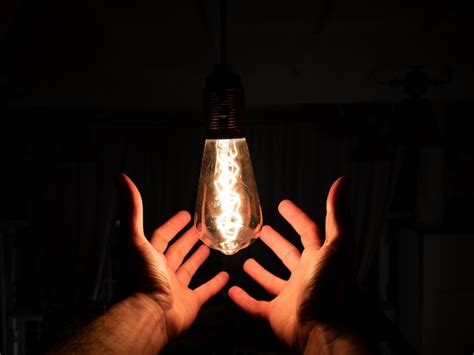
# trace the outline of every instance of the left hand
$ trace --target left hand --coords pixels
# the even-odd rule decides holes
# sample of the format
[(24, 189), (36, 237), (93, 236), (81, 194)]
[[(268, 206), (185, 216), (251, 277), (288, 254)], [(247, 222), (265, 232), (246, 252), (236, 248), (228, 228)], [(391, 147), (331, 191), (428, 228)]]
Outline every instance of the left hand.
[[(256, 260), (250, 259), (245, 262), (244, 269), (253, 279), (275, 297), (270, 302), (256, 300), (239, 287), (235, 286), (229, 289), (229, 296), (238, 306), (250, 315), (268, 320), (275, 334), (289, 347), (297, 352), (302, 353), (307, 350), (308, 340), (312, 334), (318, 340), (316, 347), (321, 349), (326, 348), (337, 339), (341, 343), (346, 327), (346, 318), (351, 316), (348, 310), (348, 300), (352, 292), (352, 279), (354, 264), (355, 241), (349, 224), (348, 195), (348, 181), (340, 177), (331, 188), (327, 199), (326, 234), (324, 238), (315, 222), (295, 204), (287, 199), (279, 204), (279, 211), (300, 236), (304, 249), (302, 253), (279, 233), (269, 226), (264, 226), (259, 237), (280, 259), (292, 274), (287, 281), (272, 274), (260, 265)], [(348, 350), (341, 353), (353, 353)]]
[(202, 245), (183, 263), (185, 257), (199, 239), (198, 235), (193, 226), (189, 229), (173, 244), (168, 247), (168, 243), (187, 225), (191, 218), (189, 213), (185, 211), (179, 212), (160, 227), (156, 229), (148, 241), (143, 230), (143, 213), (141, 196), (135, 184), (124, 174), (119, 174), (118, 184), (122, 205), (122, 225), (133, 249), (137, 254), (139, 262), (140, 282), (135, 294), (140, 298), (145, 298), (158, 307), (154, 308), (158, 317), (164, 317), (165, 331), (165, 343), (174, 338), (189, 328), (196, 317), (201, 306), (210, 298), (220, 291), (228, 281), (229, 275), (225, 272), (221, 272), (205, 283), (193, 290), (188, 287), (192, 277), (211, 252), (207, 246)]

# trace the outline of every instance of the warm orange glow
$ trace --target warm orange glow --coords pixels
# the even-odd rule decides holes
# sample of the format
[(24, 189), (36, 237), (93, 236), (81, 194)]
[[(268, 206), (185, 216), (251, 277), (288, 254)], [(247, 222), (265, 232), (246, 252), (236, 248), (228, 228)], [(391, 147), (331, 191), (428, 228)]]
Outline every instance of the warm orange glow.
[(235, 139), (210, 139), (206, 140), (201, 170), (195, 217), (195, 226), (198, 233), (205, 244), (226, 254), (233, 254), (249, 245), (254, 240), (262, 225), (262, 219), (259, 198), (247, 145), (245, 138), (237, 138)]

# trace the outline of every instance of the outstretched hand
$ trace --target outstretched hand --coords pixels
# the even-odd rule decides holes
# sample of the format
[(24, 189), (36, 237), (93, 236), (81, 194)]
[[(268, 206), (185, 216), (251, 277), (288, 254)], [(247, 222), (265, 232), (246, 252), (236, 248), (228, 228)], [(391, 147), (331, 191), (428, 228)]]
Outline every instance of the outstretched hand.
[(152, 301), (154, 311), (158, 312), (158, 317), (164, 317), (166, 342), (177, 336), (189, 328), (196, 317), (201, 306), (210, 298), (222, 289), (229, 279), (228, 273), (223, 272), (219, 273), (210, 280), (193, 290), (188, 287), (192, 277), (198, 269), (210, 254), (209, 247), (202, 245), (183, 263), (185, 257), (199, 239), (197, 233), (193, 227), (189, 229), (173, 244), (168, 247), (168, 243), (187, 225), (191, 218), (188, 212), (184, 211), (179, 212), (160, 227), (156, 229), (149, 240), (145, 236), (143, 229), (143, 216), (141, 196), (137, 188), (127, 175), (121, 174), (118, 178), (118, 185), (121, 199), (122, 225), (133, 249), (137, 254), (140, 265), (139, 275), (140, 281), (135, 295)]
[(331, 187), (327, 200), (326, 232), (324, 240), (315, 222), (289, 200), (282, 201), (279, 206), (279, 211), (300, 236), (304, 249), (302, 253), (269, 225), (263, 228), (259, 238), (274, 252), (291, 272), (289, 280), (282, 279), (269, 272), (253, 259), (246, 260), (243, 269), (275, 298), (269, 302), (256, 300), (239, 287), (235, 286), (229, 290), (229, 296), (238, 306), (251, 315), (268, 320), (275, 334), (292, 349), (298, 352), (304, 352), (309, 336), (325, 339), (329, 342), (333, 341), (344, 321), (345, 310), (352, 284), (354, 240), (348, 227), (348, 181), (340, 177)]

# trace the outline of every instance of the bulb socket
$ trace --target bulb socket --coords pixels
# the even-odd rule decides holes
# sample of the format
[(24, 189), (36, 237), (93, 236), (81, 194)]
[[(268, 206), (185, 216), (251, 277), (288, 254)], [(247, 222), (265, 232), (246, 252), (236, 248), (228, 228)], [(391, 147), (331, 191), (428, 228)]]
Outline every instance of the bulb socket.
[(205, 87), (203, 93), (204, 105), (204, 111), (207, 122), (207, 138), (212, 139), (227, 139), (244, 137), (244, 126), (243, 122), (244, 102), (244, 90), (239, 75), (233, 73), (229, 65), (223, 65), (221, 64), (216, 66), (214, 71), (207, 77)]

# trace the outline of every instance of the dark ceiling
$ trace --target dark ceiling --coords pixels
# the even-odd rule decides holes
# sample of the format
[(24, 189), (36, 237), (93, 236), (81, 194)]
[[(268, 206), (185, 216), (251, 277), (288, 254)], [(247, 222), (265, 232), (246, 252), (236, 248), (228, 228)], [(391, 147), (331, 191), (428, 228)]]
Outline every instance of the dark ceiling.
[[(391, 101), (401, 99), (401, 91), (376, 84), (375, 78), (388, 79), (402, 75), (412, 65), (423, 65), (432, 77), (440, 76), (447, 67), (454, 72), (452, 85), (430, 91), (430, 97), (437, 99), (461, 99), (474, 97), (472, 64), (474, 60), (470, 46), (473, 30), (472, 18), (474, 5), (468, 1), (410, 1), (406, 0), (374, 1), (330, 0), (290, 2), (286, 1), (244, 1), (229, 1), (230, 19), (229, 33), (231, 62), (242, 76), (247, 92), (247, 104), (253, 107), (325, 102)], [(5, 61), (0, 76), (0, 85), (14, 96), (12, 102), (18, 106), (137, 108), (200, 111), (202, 82), (217, 58), (217, 1), (136, 1), (86, 0), (73, 3), (61, 0), (47, 0), (37, 3), (30, 0), (19, 4), (17, 17), (9, 17), (10, 24), (4, 38)], [(13, 5), (20, 0), (8, 0)]]

